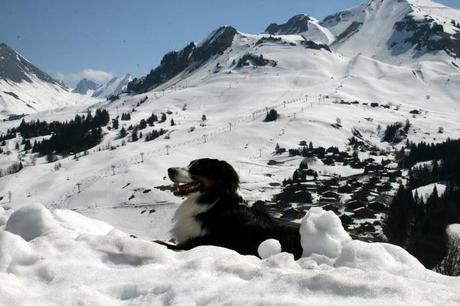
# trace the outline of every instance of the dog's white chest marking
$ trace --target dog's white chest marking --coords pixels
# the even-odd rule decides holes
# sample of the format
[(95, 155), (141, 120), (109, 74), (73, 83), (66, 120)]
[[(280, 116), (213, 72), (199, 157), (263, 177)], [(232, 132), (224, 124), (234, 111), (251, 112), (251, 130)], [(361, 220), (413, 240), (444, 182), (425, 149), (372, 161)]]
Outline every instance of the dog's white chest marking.
[(206, 230), (202, 228), (201, 222), (196, 219), (196, 216), (201, 213), (203, 213), (210, 209), (214, 205), (203, 205), (197, 203), (197, 199), (200, 195), (199, 193), (195, 193), (188, 196), (186, 200), (182, 203), (176, 211), (174, 217), (175, 223), (171, 231), (171, 232), (176, 239), (179, 244), (188, 240), (192, 238), (200, 237), (206, 234)]

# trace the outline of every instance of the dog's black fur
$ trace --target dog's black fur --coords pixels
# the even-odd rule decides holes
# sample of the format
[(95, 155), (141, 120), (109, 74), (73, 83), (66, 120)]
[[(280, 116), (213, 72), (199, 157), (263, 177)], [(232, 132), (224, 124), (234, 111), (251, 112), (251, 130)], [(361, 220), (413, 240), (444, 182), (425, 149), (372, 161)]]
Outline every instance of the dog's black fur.
[[(191, 237), (174, 245), (168, 245), (170, 249), (186, 250), (203, 245), (213, 245), (232, 249), (243, 255), (258, 255), (257, 251), (260, 243), (270, 238), (277, 239), (282, 247), (282, 251), (292, 253), (296, 259), (302, 256), (302, 249), (300, 241), (299, 227), (283, 225), (272, 218), (268, 213), (261, 209), (251, 208), (244, 204), (242, 199), (237, 192), (239, 185), (239, 178), (233, 167), (224, 161), (213, 159), (201, 159), (191, 162), (189, 166), (184, 168), (170, 168), (168, 172), (170, 179), (177, 183), (188, 183), (187, 190), (176, 189), (176, 195), (189, 195), (199, 193), (193, 204), (187, 203), (186, 199), (183, 205), (198, 205), (201, 212), (191, 216), (201, 227), (202, 233), (195, 237)], [(180, 179), (181, 175), (190, 177), (187, 179)]]

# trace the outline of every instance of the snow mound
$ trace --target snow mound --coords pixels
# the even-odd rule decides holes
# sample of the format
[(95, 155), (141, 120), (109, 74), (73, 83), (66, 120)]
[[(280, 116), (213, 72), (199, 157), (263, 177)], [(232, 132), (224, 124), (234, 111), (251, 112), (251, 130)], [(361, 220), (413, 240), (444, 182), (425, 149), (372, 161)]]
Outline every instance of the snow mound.
[(331, 211), (325, 211), (319, 207), (312, 207), (302, 221), (300, 229), (301, 237), (301, 242), (303, 250), (303, 256), (306, 257), (316, 254), (325, 256), (331, 258), (335, 258), (339, 256), (342, 250), (343, 244), (351, 240), (350, 236), (348, 234), (344, 229), (338, 216)]
[(280, 253), (282, 252), (281, 245), (279, 241), (275, 239), (267, 239), (259, 245), (258, 249), (258, 253), (261, 258), (264, 259)]
[(13, 269), (9, 269), (18, 265), (22, 265), (29, 264), (37, 260), (37, 257), (34, 253), (31, 248), (26, 241), (19, 236), (13, 234), (6, 231), (0, 231), (0, 272), (12, 272)]
[(371, 244), (356, 240), (353, 240), (346, 243), (343, 247), (342, 252), (335, 262), (335, 267), (345, 267), (358, 268), (364, 270), (383, 270), (387, 271), (392, 270), (403, 269), (409, 267), (416, 269), (424, 269), (423, 265), (414, 257), (398, 246), (384, 243), (375, 243)]
[(33, 205), (23, 206), (11, 215), (6, 225), (6, 230), (14, 234), (21, 236), (24, 240), (29, 241), (46, 233), (54, 229), (57, 225), (57, 224), (49, 210), (40, 204), (35, 204)]
[[(174, 252), (161, 245), (140, 239), (132, 238), (104, 223), (80, 216), (74, 212), (62, 210), (50, 211), (40, 205), (25, 206), (12, 213), (7, 221), (6, 230), (0, 228), (0, 305), (254, 305), (307, 305), (345, 304), (349, 305), (458, 304), (460, 300), (460, 279), (443, 276), (424, 269), (417, 261), (401, 248), (384, 244), (370, 244), (351, 240), (343, 231), (335, 217), (321, 209), (313, 209), (305, 218), (302, 228), (302, 235), (308, 233), (312, 235), (308, 241), (302, 241), (315, 256), (295, 260), (291, 254), (279, 253), (279, 243), (275, 240), (266, 241), (260, 245), (261, 256), (267, 257), (262, 260), (254, 256), (244, 256), (224, 248), (204, 246), (181, 252)], [(321, 256), (330, 258), (331, 264), (321, 264), (318, 260)], [(320, 238), (325, 238), (326, 247), (320, 248)], [(6, 211), (0, 211), (0, 216), (8, 217)]]
[(447, 227), (447, 231), (446, 229), (448, 236), (452, 239), (460, 239), (460, 224), (451, 224)]

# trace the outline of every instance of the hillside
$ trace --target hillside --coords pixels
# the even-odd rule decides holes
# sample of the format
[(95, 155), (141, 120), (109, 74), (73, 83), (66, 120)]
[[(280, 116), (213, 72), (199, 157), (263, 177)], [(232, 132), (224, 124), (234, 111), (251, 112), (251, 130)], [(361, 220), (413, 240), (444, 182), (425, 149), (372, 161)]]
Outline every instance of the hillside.
[(89, 98), (83, 98), (70, 92), (67, 88), (32, 64), (30, 62), (7, 45), (2, 43), (0, 46), (0, 119), (6, 118), (10, 116), (35, 113), (51, 109), (59, 108), (81, 104), (88, 105), (97, 101)]
[[(371, 0), (359, 6), (330, 16), (320, 21), (306, 15), (296, 15), (285, 23), (271, 24), (263, 34), (242, 33), (232, 26), (219, 27), (202, 40), (166, 54), (158, 67), (128, 83), (127, 91), (108, 101), (102, 99), (81, 104), (64, 100), (72, 106), (30, 113), (27, 117), (0, 122), (0, 208), (0, 226), (5, 226), (22, 206), (41, 204), (27, 209), (53, 231), (40, 231), (36, 239), (24, 242), (24, 233), (1, 231), (0, 250), (10, 245), (29, 254), (16, 264), (0, 257), (0, 266), (18, 272), (29, 262), (24, 278), (32, 275), (34, 289), (23, 298), (27, 302), (33, 301), (33, 292), (47, 281), (56, 289), (65, 288), (72, 281), (58, 271), (76, 271), (79, 288), (71, 292), (61, 291), (54, 300), (50, 290), (43, 299), (58, 302), (67, 294), (95, 303), (116, 303), (124, 299), (134, 303), (175, 302), (185, 304), (191, 299), (212, 303), (226, 302), (235, 297), (234, 292), (245, 292), (255, 300), (240, 300), (250, 303), (267, 295), (265, 302), (287, 289), (285, 304), (345, 302), (349, 304), (366, 303), (459, 303), (456, 279), (441, 276), (423, 268), (417, 260), (399, 247), (361, 241), (386, 241), (383, 230), (387, 209), (400, 184), (408, 181), (408, 170), (400, 168), (398, 153), (409, 143), (437, 143), (460, 138), (460, 103), (458, 99), (460, 84), (460, 62), (457, 57), (459, 11), (425, 0)], [(177, 254), (147, 242), (156, 239), (170, 240), (173, 213), (182, 200), (163, 188), (172, 183), (166, 178), (168, 167), (187, 165), (193, 160), (204, 156), (229, 161), (240, 175), (240, 192), (249, 205), (261, 205), (283, 221), (300, 223), (313, 206), (333, 211), (340, 217), (325, 217), (327, 221), (342, 223), (337, 229), (355, 240), (333, 259), (309, 255), (297, 262), (284, 253), (262, 261), (217, 248), (205, 248)], [(79, 151), (51, 147), (49, 154), (32, 153), (35, 142), (45, 141), (62, 132), (57, 123), (72, 121), (89, 136), (96, 130), (103, 140), (92, 148)], [(81, 254), (90, 269), (102, 274), (106, 282), (101, 282), (75, 270), (72, 263)], [(12, 129), (38, 121), (51, 124), (39, 135), (24, 135)], [(0, 273), (15, 288), (8, 295), (12, 303), (20, 301), (25, 281)], [(106, 109), (110, 118), (107, 124), (93, 125), (87, 117), (94, 118), (97, 109)], [(56, 262), (56, 258), (67, 258), (54, 270), (36, 260), (35, 252), (45, 251), (45, 261)], [(428, 197), (433, 185), (418, 186), (421, 197)], [(157, 283), (155, 278), (141, 278), (148, 274), (164, 275), (164, 284)], [(272, 108), (280, 116), (274, 121), (264, 120)], [(202, 290), (203, 277), (209, 277), (210, 290)], [(182, 279), (194, 280), (193, 290), (187, 287)], [(196, 266), (205, 271), (202, 278), (198, 275)], [(118, 283), (110, 276), (122, 273)], [(219, 284), (229, 284), (227, 292)], [(217, 276), (226, 282), (213, 282)], [(97, 288), (88, 289), (87, 281)], [(148, 255), (139, 258), (138, 251)], [(25, 149), (29, 140), (32, 148)]]

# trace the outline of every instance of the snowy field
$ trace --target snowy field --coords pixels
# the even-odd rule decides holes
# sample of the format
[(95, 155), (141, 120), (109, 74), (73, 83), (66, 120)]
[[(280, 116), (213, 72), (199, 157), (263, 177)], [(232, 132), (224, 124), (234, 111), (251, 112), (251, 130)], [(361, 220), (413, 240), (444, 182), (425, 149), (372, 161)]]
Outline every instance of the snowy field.
[[(413, 257), (399, 247), (380, 243), (370, 244), (351, 240), (334, 214), (312, 208), (302, 223), (304, 257), (296, 262), (291, 255), (277, 252), (277, 242), (269, 241), (260, 248), (263, 260), (250, 256), (241, 256), (230, 250), (213, 247), (202, 247), (178, 254), (150, 241), (158, 239), (169, 240), (174, 211), (182, 199), (154, 187), (172, 183), (165, 177), (169, 167), (184, 166), (194, 159), (208, 157), (228, 161), (240, 175), (240, 193), (251, 204), (258, 200), (269, 200), (280, 191), (279, 184), (297, 169), (302, 158), (274, 153), (276, 145), (287, 149), (298, 148), (300, 141), (323, 147), (335, 146), (346, 151), (349, 138), (358, 133), (366, 143), (388, 152), (399, 150), (404, 143), (392, 145), (382, 141), (383, 132), (390, 123), (411, 121), (407, 139), (412, 142), (438, 142), (460, 138), (460, 107), (458, 99), (460, 60), (442, 52), (416, 57), (389, 54), (386, 44), (368, 44), (374, 40), (387, 43), (393, 23), (409, 12), (408, 4), (419, 3), (411, 14), (435, 14), (437, 19), (447, 22), (460, 16), (457, 10), (448, 11), (425, 0), (371, 1), (369, 5), (353, 9), (348, 20), (326, 29), (314, 21), (315, 31), (310, 38), (328, 42), (354, 22), (365, 22), (361, 32), (342, 44), (332, 44), (332, 52), (305, 48), (301, 35), (279, 35), (279, 42), (257, 43), (268, 34), (256, 35), (237, 33), (231, 47), (192, 72), (184, 72), (151, 91), (137, 95), (124, 95), (112, 102), (85, 97), (76, 100), (67, 91), (52, 98), (23, 84), (20, 89), (3, 84), (9, 90), (31, 92), (23, 98), (28, 101), (44, 99), (49, 103), (23, 120), (67, 121), (100, 108), (107, 109), (112, 119), (130, 112), (131, 120), (119, 121), (121, 127), (127, 129), (154, 114), (167, 114), (167, 120), (142, 130), (144, 137), (153, 130), (166, 129), (168, 133), (148, 143), (141, 139), (132, 143), (130, 136), (120, 139), (119, 130), (103, 127), (104, 138), (101, 144), (75, 159), (72, 155), (48, 164), (45, 157), (33, 158), (32, 154), (16, 149), (16, 143), (21, 147), (21, 136), (6, 141), (0, 159), (1, 170), (19, 161), (25, 166), (20, 172), (0, 177), (0, 305), (307, 305), (460, 305), (460, 279), (443, 276), (427, 270)], [(328, 166), (317, 160), (309, 166), (325, 175), (350, 176), (363, 172), (347, 166)], [(276, 62), (276, 67), (235, 67), (235, 63), (248, 52)], [(0, 94), (0, 111), (7, 108), (26, 113), (27, 106), (12, 104), (11, 95)], [(280, 116), (275, 122), (262, 122), (269, 108), (275, 108)], [(19, 125), (21, 120), (0, 122), (0, 134)], [(427, 198), (436, 184), (418, 188), (418, 195)], [(448, 233), (459, 233), (458, 225), (451, 225)], [(436, 185), (439, 195), (446, 189), (442, 182)], [(369, 157), (368, 153), (360, 152), (360, 159)], [(391, 3), (398, 6), (396, 11), (387, 4)], [(374, 37), (376, 27), (383, 30)]]
[(252, 256), (242, 256), (230, 250), (216, 247), (201, 247), (185, 252), (174, 252), (149, 241), (133, 238), (105, 223), (88, 218), (68, 210), (49, 210), (38, 204), (23, 207), (15, 211), (0, 209), (0, 237), (0, 302), (4, 305), (247, 305), (320, 305), (343, 304), (364, 305), (451, 305), (460, 304), (460, 279), (443, 276), (427, 270), (413, 257), (399, 247), (381, 243), (370, 244), (352, 240), (341, 226), (340, 221), (332, 212), (326, 212), (319, 208), (312, 209), (303, 221), (301, 229), (304, 257), (295, 262), (291, 254), (277, 253), (263, 260)]

